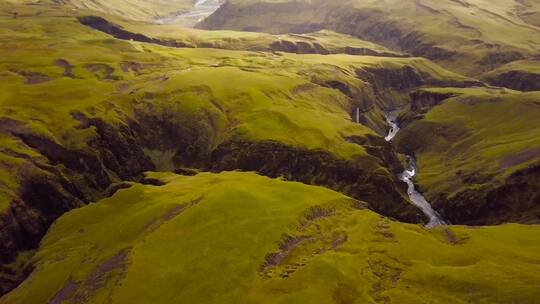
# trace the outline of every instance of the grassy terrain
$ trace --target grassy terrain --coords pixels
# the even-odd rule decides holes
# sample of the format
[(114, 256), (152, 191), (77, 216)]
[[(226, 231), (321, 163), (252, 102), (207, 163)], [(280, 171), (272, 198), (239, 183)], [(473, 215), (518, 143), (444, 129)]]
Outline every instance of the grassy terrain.
[(420, 169), (418, 182), (426, 192), (427, 196), (433, 199), (438, 195), (443, 194), (450, 197), (466, 189), (479, 189), (485, 186), (500, 183), (514, 173), (537, 163), (540, 156), (540, 96), (538, 92), (524, 93), (506, 90), (477, 88), (475, 89), (432, 89), (426, 90), (436, 93), (451, 93), (457, 95), (431, 110), (421, 119), (408, 126), (398, 136), (398, 144), (415, 153)]
[(385, 57), (407, 57), (407, 55), (392, 51), (380, 45), (367, 41), (361, 40), (351, 36), (326, 30), (304, 34), (291, 34), (273, 35), (259, 32), (213, 31), (200, 30), (183, 26), (177, 23), (161, 24), (129, 20), (124, 16), (111, 13), (91, 11), (77, 11), (73, 13), (83, 16), (99, 14), (98, 15), (130, 32), (143, 34), (147, 36), (168, 41), (177, 41), (192, 47), (209, 47), (222, 49), (262, 51), (282, 51), (292, 53), (309, 53), (326, 54), (345, 53), (355, 55), (373, 55)]
[(162, 187), (136, 185), (100, 202), (68, 213), (57, 222), (43, 241), (40, 250), (34, 258), (36, 270), (21, 286), (0, 301), (4, 303), (84, 302), (89, 303), (126, 303), (135, 302), (170, 303), (381, 303), (507, 303), (511, 302), (534, 303), (539, 295), (537, 287), (540, 281), (538, 265), (539, 231), (537, 226), (509, 225), (481, 228), (453, 227), (456, 243), (449, 243), (442, 230), (430, 232), (420, 227), (390, 221), (364, 209), (358, 209), (361, 203), (326, 189), (270, 179), (249, 173), (200, 174), (193, 178), (151, 173), (168, 183)]
[[(352, 0), (329, 3), (325, 1), (282, 1), (235, 0), (222, 7), (218, 12), (202, 23), (201, 28), (264, 31), (273, 33), (294, 32), (308, 32), (323, 28), (330, 29), (379, 43), (391, 48), (399, 49), (435, 60), (446, 67), (470, 75), (478, 75), (485, 71), (491, 70), (505, 63), (537, 55), (540, 49), (540, 29), (536, 23), (538, 8), (532, 1), (494, 1), (488, 2), (481, 0), (453, 1), (449, 0), (368, 1)], [(241, 11), (250, 11), (250, 14), (242, 14)]]
[[(366, 175), (386, 182), (385, 186), (399, 196), (396, 178), (381, 158), (368, 153), (367, 148), (374, 149), (365, 138), (383, 132), (384, 121), (381, 108), (405, 104), (408, 91), (424, 83), (463, 83), (469, 79), (450, 72), (425, 59), (413, 58), (357, 56), (337, 54), (327, 56), (198, 48), (173, 48), (152, 44), (118, 39), (80, 24), (77, 19), (82, 13), (61, 5), (6, 3), (0, 3), (0, 79), (0, 209), (4, 217), (0, 224), (7, 227), (0, 236), (6, 252), (5, 262), (12, 263), (17, 251), (32, 250), (53, 220), (67, 210), (102, 197), (113, 183), (137, 179), (141, 172), (152, 169), (165, 171), (187, 166), (207, 167), (212, 152), (221, 144), (234, 141), (261, 143), (273, 142), (291, 149), (301, 149), (307, 153), (323, 153), (336, 162), (349, 162)], [(331, 44), (348, 44), (353, 38), (325, 32), (310, 35)], [(406, 70), (422, 80), (403, 87), (394, 81)], [(357, 106), (366, 112), (366, 125), (354, 123), (350, 116)], [(328, 185), (332, 186), (339, 179), (361, 184), (364, 179), (337, 174)], [(366, 190), (356, 187), (358, 193), (370, 193), (375, 186), (365, 181)], [(304, 171), (312, 179), (322, 175), (308, 168)], [(224, 40), (227, 33), (215, 33)], [(243, 33), (229, 33), (233, 38)], [(390, 98), (380, 99), (380, 94), (385, 94)], [(359, 40), (356, 45), (369, 45)], [(25, 233), (30, 235), (12, 239)]]
[(527, 91), (540, 91), (540, 58), (535, 59), (515, 61), (504, 65), (481, 76), (482, 79), (494, 85), (501, 86), (505, 86), (513, 89)]
[[(4, 5), (4, 11), (12, 11), (14, 6), (21, 12), (18, 18), (7, 15), (0, 19), (5, 34), (1, 36), (0, 63), (2, 81), (0, 85), (1, 116), (23, 122), (27, 130), (47, 137), (64, 146), (84, 149), (86, 140), (95, 136), (93, 129), (74, 128), (81, 123), (72, 117), (73, 111), (79, 111), (90, 117), (98, 117), (112, 123), (120, 123), (133, 116), (134, 111), (148, 111), (151, 106), (176, 115), (178, 120), (205, 117), (205, 127), (212, 133), (210, 148), (231, 137), (238, 136), (252, 140), (276, 140), (290, 145), (313, 149), (323, 149), (345, 158), (364, 155), (362, 147), (346, 142), (345, 137), (374, 134), (370, 129), (351, 122), (349, 114), (357, 102), (337, 90), (319, 85), (327, 81), (338, 80), (363, 93), (365, 98), (370, 98), (369, 84), (355, 77), (355, 70), (365, 68), (397, 70), (410, 66), (439, 81), (463, 81), (467, 79), (451, 73), (423, 59), (336, 55), (331, 56), (258, 53), (212, 49), (175, 49), (141, 43), (116, 40), (107, 35), (81, 25), (73, 17), (65, 17), (66, 11), (61, 7)], [(4, 151), (16, 151), (31, 156), (36, 154), (18, 140), (3, 134)], [(8, 193), (15, 183), (17, 170), (8, 170), (2, 180)], [(5, 155), (4, 168), (12, 167), (12, 162), (21, 161)], [(334, 43), (335, 36), (324, 33), (313, 34)]]
[[(454, 178), (457, 172), (481, 172), (485, 175), (495, 174), (503, 177), (514, 171), (525, 167), (539, 158), (533, 156), (517, 162), (504, 162), (524, 151), (537, 149), (540, 145), (540, 108), (538, 104), (540, 93), (524, 93), (479, 89), (431, 89), (435, 91), (451, 91), (462, 95), (450, 99), (428, 112), (422, 120), (414, 123), (403, 132), (423, 131), (426, 137), (418, 142), (420, 149), (416, 150), (419, 162), (422, 169), (419, 176), (419, 181), (429, 191), (442, 191), (450, 189), (456, 189), (456, 184), (464, 186), (462, 180)], [(439, 134), (433, 134), (433, 126), (440, 126), (441, 129), (448, 128), (449, 136), (445, 138)], [(425, 147), (422, 142), (431, 142)]]
[[(365, 209), (365, 204), (327, 189), (263, 177), (252, 173), (202, 173), (192, 177), (163, 173), (148, 173), (145, 183), (167, 182), (162, 187), (134, 183), (148, 156), (156, 170), (171, 171), (187, 165), (198, 166), (220, 145), (229, 141), (262, 143), (271, 142), (302, 151), (326, 153), (336, 160), (324, 166), (355, 165), (381, 183), (362, 186), (364, 179), (334, 170), (335, 182), (349, 183), (364, 192), (373, 188), (396, 191), (390, 166), (374, 153), (396, 155), (373, 144), (384, 123), (383, 110), (407, 105), (409, 92), (421, 86), (467, 85), (471, 79), (451, 72), (424, 58), (281, 53), (269, 51), (276, 41), (319, 44), (332, 53), (343, 53), (346, 46), (399, 56), (382, 46), (330, 31), (276, 35), (228, 31), (208, 32), (120, 19), (110, 5), (122, 11), (129, 5), (128, 19), (146, 19), (165, 12), (169, 6), (157, 8), (158, 2), (84, 2), (93, 6), (75, 10), (82, 2), (70, 1), (69, 6), (40, 2), (0, 1), (0, 215), (0, 237), (2, 265), (0, 284), (19, 274), (29, 260), (37, 268), (18, 289), (0, 299), (0, 303), (132, 303), (312, 303), (533, 303), (539, 296), (538, 226), (505, 225), (485, 228), (451, 227), (453, 233), (394, 222)], [(486, 88), (424, 88), (433, 93), (458, 94), (403, 131), (403, 140), (413, 137), (420, 167), (419, 182), (429, 196), (472, 188), (481, 184), (455, 176), (490, 177), (482, 183), (497, 182), (535, 163), (539, 135), (538, 94)], [(176, 48), (118, 39), (80, 24), (78, 15), (101, 15), (132, 31), (159, 38), (177, 39), (208, 48)], [(32, 252), (51, 222), (64, 212), (128, 186), (113, 196), (61, 216), (41, 243), (36, 255)], [(351, 114), (358, 107), (366, 112), (368, 124), (353, 124)], [(307, 168), (314, 179), (326, 173), (313, 166)], [(36, 244), (15, 244), (31, 235)], [(493, 9), (500, 13), (507, 10), (500, 0)], [(20, 252), (17, 260), (5, 257)], [(521, 44), (516, 37), (508, 43)]]
[(157, 17), (170, 15), (176, 13), (186, 11), (193, 7), (193, 0), (121, 0), (107, 1), (101, 0), (95, 1), (73, 0), (67, 0), (66, 4), (82, 10), (96, 11), (109, 14), (113, 14), (122, 16), (128, 19), (150, 21)]

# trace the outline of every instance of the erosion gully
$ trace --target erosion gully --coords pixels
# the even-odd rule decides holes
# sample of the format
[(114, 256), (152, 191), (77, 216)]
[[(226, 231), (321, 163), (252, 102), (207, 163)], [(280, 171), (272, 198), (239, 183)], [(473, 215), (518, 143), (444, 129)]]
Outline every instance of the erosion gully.
[[(415, 176), (418, 172), (418, 168), (414, 156), (408, 155), (406, 156), (407, 162), (407, 167), (404, 172), (399, 175), (399, 179), (404, 182), (407, 183), (408, 187), (407, 193), (412, 203), (416, 206), (430, 219), (425, 228), (430, 229), (440, 226), (445, 226), (446, 222), (441, 217), (437, 211), (436, 212), (422, 194), (417, 190), (413, 180)], [(391, 142), (401, 129), (397, 124), (395, 115), (388, 111), (385, 115), (386, 120), (390, 127), (388, 134), (385, 138), (386, 141)]]

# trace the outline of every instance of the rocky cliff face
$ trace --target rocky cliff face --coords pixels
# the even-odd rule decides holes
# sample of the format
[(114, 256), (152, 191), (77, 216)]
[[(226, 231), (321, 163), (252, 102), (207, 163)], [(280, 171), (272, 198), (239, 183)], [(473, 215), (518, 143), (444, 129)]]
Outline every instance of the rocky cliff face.
[[(405, 202), (403, 196), (405, 188), (396, 178), (397, 172), (402, 171), (402, 167), (390, 145), (381, 140), (372, 139), (370, 145), (366, 145), (372, 157), (383, 167), (391, 163), (393, 170), (388, 171), (370, 172), (361, 164), (372, 161), (368, 159), (361, 159), (350, 161), (339, 159), (324, 151), (312, 151), (288, 147), (276, 142), (268, 142), (254, 143), (238, 141), (226, 142), (213, 151), (209, 165), (210, 170), (219, 172), (239, 169), (243, 171), (255, 171), (270, 177), (284, 177), (288, 180), (297, 181), (308, 184), (325, 186), (344, 193), (356, 198), (372, 202), (368, 205), (372, 210), (402, 221), (411, 222), (424, 221), (417, 208)], [(354, 138), (353, 142), (368, 144), (368, 139)]]
[(540, 74), (524, 71), (509, 71), (498, 74), (489, 75), (485, 77), (486, 81), (491, 84), (495, 86), (505, 87), (517, 90), (524, 91), (540, 91)]
[[(536, 164), (522, 170), (517, 171), (502, 181), (496, 181), (485, 184), (477, 189), (467, 189), (449, 196), (441, 195), (432, 197), (433, 207), (440, 211), (442, 215), (452, 223), (459, 223), (473, 225), (496, 225), (511, 222), (517, 222), (527, 224), (538, 224), (540, 221), (540, 194), (538, 190), (540, 186), (540, 165)], [(478, 177), (471, 176), (464, 178), (474, 179)], [(475, 182), (473, 179), (468, 182)]]
[[(505, 89), (475, 89), (463, 89), (419, 90), (412, 93), (412, 112), (400, 116), (400, 124), (403, 128), (396, 138), (396, 144), (401, 152), (414, 155), (419, 159), (420, 173), (418, 183), (435, 209), (453, 224), (492, 225), (508, 222), (537, 223), (540, 219), (538, 190), (539, 185), (538, 164), (539, 150), (535, 142), (523, 147), (520, 140), (537, 132), (537, 107), (535, 93), (518, 93)], [(521, 125), (511, 119), (517, 113), (531, 117), (532, 126), (528, 124), (528, 119)], [(478, 153), (491, 153), (492, 157), (478, 157)], [(505, 139), (505, 149), (500, 148), (501, 137)], [(431, 172), (422, 176), (423, 169)], [(488, 104), (490, 108), (488, 112), (483, 110)]]
[[(57, 143), (52, 139), (45, 136), (36, 134), (28, 130), (23, 132), (7, 127), (2, 128), (3, 133), (20, 139), (30, 148), (40, 153), (44, 157), (39, 159), (27, 159), (16, 199), (10, 204), (8, 212), (2, 215), (0, 224), (2, 228), (0, 254), (2, 264), (11, 262), (19, 251), (35, 248), (51, 223), (58, 217), (67, 211), (103, 197), (103, 193), (114, 183), (123, 180), (137, 180), (143, 172), (155, 168), (150, 160), (143, 152), (141, 142), (130, 129), (111, 126), (98, 119), (88, 119), (86, 127), (96, 128), (96, 136), (88, 141), (88, 147), (84, 149), (76, 149), (68, 148)], [(22, 122), (16, 125), (23, 126)]]

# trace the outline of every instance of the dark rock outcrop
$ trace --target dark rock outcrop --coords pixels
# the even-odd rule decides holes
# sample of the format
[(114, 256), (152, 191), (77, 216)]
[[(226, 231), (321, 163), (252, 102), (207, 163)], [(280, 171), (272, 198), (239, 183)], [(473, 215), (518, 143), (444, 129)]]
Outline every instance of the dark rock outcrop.
[(503, 65), (507, 63), (523, 59), (525, 58), (524, 55), (516, 51), (508, 51), (506, 52), (491, 52), (485, 55), (478, 63), (484, 66), (488, 67), (489, 70)]
[(485, 78), (489, 84), (496, 86), (503, 87), (523, 91), (540, 91), (540, 74), (533, 73), (522, 71), (509, 71), (500, 74), (490, 75)]
[(425, 90), (418, 90), (410, 93), (411, 103), (411, 111), (418, 112), (425, 112), (430, 109), (438, 105), (445, 100), (452, 97), (457, 95), (453, 93), (441, 93), (433, 91)]
[(168, 40), (153, 38), (144, 35), (139, 33), (135, 33), (125, 30), (120, 26), (110, 22), (103, 18), (98, 16), (84, 16), (78, 18), (79, 22), (84, 25), (108, 34), (118, 39), (127, 40), (131, 40), (140, 42), (151, 43), (171, 47), (181, 48), (184, 47), (189, 47), (191, 46), (181, 41), (173, 40)]

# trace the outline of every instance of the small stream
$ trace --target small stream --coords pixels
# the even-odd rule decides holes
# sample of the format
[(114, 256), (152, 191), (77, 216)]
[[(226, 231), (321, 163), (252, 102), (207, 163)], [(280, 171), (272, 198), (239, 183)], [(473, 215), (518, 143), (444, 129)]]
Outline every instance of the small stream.
[(396, 121), (395, 122), (395, 117), (390, 113), (389, 113), (385, 115), (385, 117), (387, 122), (390, 126), (391, 127), (388, 134), (385, 138), (385, 140), (389, 142), (397, 135), (400, 130), (400, 129)]
[[(438, 226), (442, 226), (446, 224), (439, 214), (432, 207), (422, 194), (416, 190), (416, 187), (413, 180), (418, 171), (418, 168), (414, 157), (410, 156), (406, 156), (407, 160), (407, 167), (405, 171), (399, 175), (399, 179), (404, 182), (407, 183), (408, 187), (407, 193), (412, 203), (420, 209), (429, 218), (429, 222), (426, 226), (426, 228), (431, 229)], [(393, 140), (400, 130), (395, 118), (392, 113), (385, 114), (387, 122), (391, 127), (388, 134), (385, 138), (388, 142)]]

